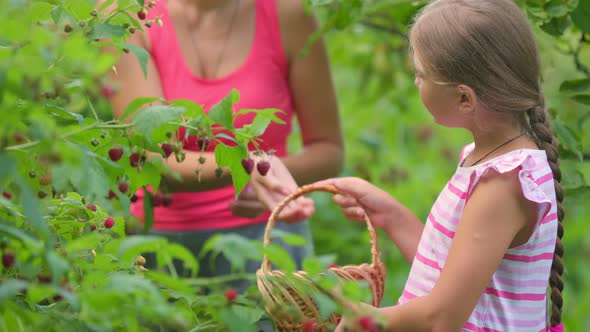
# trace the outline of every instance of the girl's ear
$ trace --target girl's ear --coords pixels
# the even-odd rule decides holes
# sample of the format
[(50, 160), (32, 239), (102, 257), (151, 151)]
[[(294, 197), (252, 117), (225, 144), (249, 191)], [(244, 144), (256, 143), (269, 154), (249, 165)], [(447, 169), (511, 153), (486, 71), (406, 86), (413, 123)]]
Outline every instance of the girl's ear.
[(459, 96), (459, 109), (461, 113), (466, 114), (470, 114), (476, 109), (477, 103), (477, 96), (473, 89), (466, 85), (460, 84), (457, 88)]

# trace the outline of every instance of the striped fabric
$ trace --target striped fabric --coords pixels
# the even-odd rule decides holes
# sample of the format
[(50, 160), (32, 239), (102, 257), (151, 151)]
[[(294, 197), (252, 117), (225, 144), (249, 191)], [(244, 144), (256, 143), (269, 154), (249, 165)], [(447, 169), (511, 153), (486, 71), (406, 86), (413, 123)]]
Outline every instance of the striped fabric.
[[(538, 203), (538, 218), (536, 227), (528, 242), (522, 245), (508, 250), (470, 317), (461, 331), (547, 331), (547, 286), (557, 233), (557, 218), (553, 177), (544, 150), (521, 149), (510, 152), (473, 167), (458, 167), (456, 172), (439, 195), (428, 217), (408, 279), (398, 304), (402, 304), (414, 298), (429, 294), (437, 281), (444, 265), (461, 215), (466, 201), (483, 174), (490, 170), (500, 173), (508, 172), (518, 168), (520, 181), (524, 196), (529, 200)], [(474, 149), (473, 143), (464, 148), (461, 154), (461, 160)]]

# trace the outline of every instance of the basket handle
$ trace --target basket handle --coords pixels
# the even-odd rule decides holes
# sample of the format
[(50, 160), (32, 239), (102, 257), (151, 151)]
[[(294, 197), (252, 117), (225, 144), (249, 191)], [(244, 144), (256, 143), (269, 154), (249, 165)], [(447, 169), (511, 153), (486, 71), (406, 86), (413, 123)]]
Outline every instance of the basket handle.
[[(306, 185), (299, 188), (294, 192), (285, 198), (275, 207), (270, 216), (266, 226), (263, 241), (263, 246), (266, 247), (272, 242), (271, 233), (275, 226), (277, 217), (279, 214), (288, 203), (306, 194), (317, 191), (328, 192), (334, 194), (341, 194), (341, 191), (332, 185)], [(365, 214), (364, 220), (367, 226), (367, 228), (370, 234), (370, 239), (372, 259), (372, 265), (381, 264), (381, 260), (380, 253), (378, 248), (376, 232), (367, 215)], [(262, 261), (261, 270), (266, 273), (271, 271), (271, 263), (266, 254), (265, 254)]]

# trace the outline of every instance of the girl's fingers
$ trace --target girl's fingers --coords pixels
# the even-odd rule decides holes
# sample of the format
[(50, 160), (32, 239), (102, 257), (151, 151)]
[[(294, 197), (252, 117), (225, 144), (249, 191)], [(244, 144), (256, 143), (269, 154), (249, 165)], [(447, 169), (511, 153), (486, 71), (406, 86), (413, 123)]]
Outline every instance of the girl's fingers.
[(363, 221), (365, 217), (365, 211), (361, 208), (357, 206), (358, 207), (352, 207), (344, 208), (342, 209), (343, 213), (348, 217), (346, 218), (357, 221)]
[(350, 196), (340, 195), (342, 194), (337, 194), (332, 197), (332, 201), (336, 204), (343, 208), (346, 208), (359, 205), (356, 199)]

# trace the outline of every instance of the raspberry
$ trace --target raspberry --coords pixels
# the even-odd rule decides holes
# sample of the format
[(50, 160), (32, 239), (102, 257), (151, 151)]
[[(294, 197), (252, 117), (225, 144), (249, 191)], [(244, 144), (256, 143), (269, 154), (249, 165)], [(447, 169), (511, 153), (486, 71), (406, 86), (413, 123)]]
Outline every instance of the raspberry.
[(309, 319), (304, 322), (303, 322), (302, 326), (303, 332), (313, 332), (315, 328), (315, 323), (313, 320)]
[(95, 204), (90, 203), (86, 205), (86, 209), (87, 208), (92, 211), (95, 212), (96, 212), (96, 208), (97, 209)]
[(11, 194), (7, 192), (3, 192), (2, 195), (5, 199), (10, 200), (12, 198), (12, 194)]
[(363, 331), (370, 332), (377, 332), (379, 331), (379, 327), (375, 322), (372, 317), (368, 316), (362, 316), (358, 321), (358, 323), (363, 330)]
[(235, 289), (231, 288), (229, 289), (227, 289), (225, 293), (225, 297), (228, 303), (233, 303), (237, 298), (239, 294), (238, 293)]
[(270, 163), (267, 161), (261, 161), (256, 164), (257, 169), (260, 174), (260, 175), (265, 176), (268, 172), (270, 169)]
[(210, 139), (207, 137), (199, 137), (197, 141), (197, 144), (199, 148), (203, 151), (207, 150), (208, 147), (210, 143)]
[(331, 262), (328, 266), (328, 268), (335, 268), (339, 267), (337, 264), (332, 262), (332, 264)]
[(126, 193), (129, 187), (128, 183), (124, 182), (120, 182), (118, 186), (119, 191), (122, 193)]
[(121, 159), (121, 158), (123, 154), (123, 149), (119, 147), (115, 148), (113, 148), (109, 149), (108, 154), (111, 160), (115, 162)]
[(130, 155), (130, 166), (132, 167), (136, 167), (139, 165), (141, 157), (139, 153), (136, 152)]
[(153, 196), (153, 201), (152, 205), (155, 207), (158, 206), (163, 205), (164, 201), (164, 196), (159, 192)]
[(162, 201), (162, 205), (166, 207), (170, 206), (172, 203), (172, 199), (173, 201), (172, 195), (168, 194), (167, 195), (163, 195)]
[(117, 195), (111, 190), (110, 189), (107, 197), (108, 200), (109, 198), (109, 200), (117, 197)]
[(147, 10), (144, 8), (143, 8), (137, 12), (137, 17), (141, 20), (145, 20), (147, 16)]
[(104, 98), (108, 99), (112, 97), (115, 93), (114, 89), (109, 85), (103, 85), (101, 88), (101, 94)]
[(138, 198), (134, 193), (130, 198), (130, 202), (133, 203), (137, 201), (138, 199)]
[(91, 231), (95, 231), (97, 229), (96, 225), (91, 225), (90, 227)]
[(14, 139), (15, 143), (20, 144), (24, 143), (26, 140), (24, 134), (20, 133), (15, 133), (13, 136), (13, 141)]
[(15, 256), (12, 252), (8, 251), (6, 251), (2, 256), (2, 263), (4, 267), (4, 268), (8, 269), (12, 267), (14, 265), (15, 261)]
[(115, 223), (113, 218), (111, 217), (107, 217), (104, 222), (104, 227), (108, 228), (112, 228), (113, 227)]
[(174, 149), (174, 148), (171, 144), (165, 143), (161, 145), (161, 147), (164, 152), (164, 156), (167, 158), (173, 153)]
[(249, 158), (246, 158), (241, 160), (242, 165), (247, 174), (251, 174), (254, 168), (254, 166), (255, 164), (253, 159)]
[(143, 266), (146, 264), (146, 260), (145, 257), (144, 257), (140, 255), (140, 256), (137, 257), (136, 262), (138, 265)]

